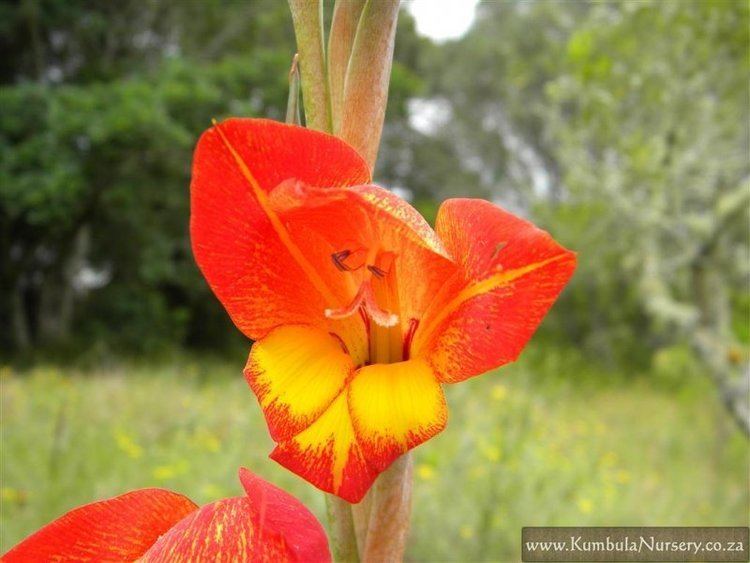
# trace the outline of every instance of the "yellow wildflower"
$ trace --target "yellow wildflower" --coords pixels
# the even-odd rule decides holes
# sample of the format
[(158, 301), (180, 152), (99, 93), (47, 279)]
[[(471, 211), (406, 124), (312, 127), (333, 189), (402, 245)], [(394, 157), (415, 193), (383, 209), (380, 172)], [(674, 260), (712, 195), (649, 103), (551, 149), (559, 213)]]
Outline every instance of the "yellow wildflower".
[(220, 450), (221, 444), (217, 436), (213, 434), (209, 429), (201, 428), (194, 433), (193, 440), (196, 445), (210, 452), (217, 452)]
[(617, 455), (615, 452), (609, 451), (602, 456), (600, 460), (600, 465), (603, 467), (610, 467), (616, 464), (617, 460)]
[(507, 389), (504, 385), (498, 384), (492, 387), (491, 394), (492, 399), (497, 401), (501, 401), (506, 398), (507, 394)]
[(118, 448), (122, 451), (129, 457), (133, 459), (137, 459), (141, 457), (143, 453), (142, 447), (136, 443), (133, 437), (125, 432), (117, 429), (114, 433), (114, 437)]
[(425, 464), (420, 464), (417, 468), (417, 473), (420, 478), (424, 480), (430, 480), (434, 478), (436, 473), (434, 469), (431, 465)]
[(593, 504), (591, 500), (587, 498), (582, 498), (578, 500), (577, 505), (581, 513), (586, 514), (590, 514), (593, 510)]
[(167, 465), (156, 466), (152, 472), (154, 478), (158, 480), (168, 480), (180, 475), (185, 474), (189, 468), (189, 464), (184, 460), (180, 460), (175, 463)]
[(474, 531), (472, 527), (467, 525), (462, 525), (459, 531), (460, 537), (467, 540), (474, 537)]
[(630, 482), (631, 478), (631, 477), (630, 473), (626, 470), (622, 469), (617, 472), (615, 476), (615, 480), (620, 484), (626, 484)]

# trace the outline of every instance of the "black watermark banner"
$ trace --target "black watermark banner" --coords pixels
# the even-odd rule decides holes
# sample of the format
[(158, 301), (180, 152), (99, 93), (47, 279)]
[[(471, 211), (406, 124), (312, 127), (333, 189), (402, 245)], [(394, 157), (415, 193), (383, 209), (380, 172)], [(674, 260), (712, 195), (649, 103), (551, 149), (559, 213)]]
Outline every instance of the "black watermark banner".
[(522, 532), (522, 562), (633, 562), (681, 561), (749, 562), (748, 544), (750, 539), (750, 528), (746, 527), (523, 527)]

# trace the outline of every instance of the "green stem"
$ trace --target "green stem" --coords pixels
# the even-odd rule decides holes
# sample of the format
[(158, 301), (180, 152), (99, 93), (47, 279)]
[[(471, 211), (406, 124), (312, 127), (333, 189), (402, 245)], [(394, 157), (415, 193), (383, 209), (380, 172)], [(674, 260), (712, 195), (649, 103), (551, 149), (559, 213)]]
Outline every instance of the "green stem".
[(295, 54), (293, 58), (289, 74), (289, 91), (286, 115), (286, 123), (297, 125), (301, 125), (301, 120), (299, 106), (300, 83), (299, 68), (298, 63), (299, 55)]
[(351, 505), (347, 502), (333, 495), (325, 494), (330, 531), (329, 536), (335, 561), (341, 563), (359, 563), (359, 556), (352, 514)]
[(330, 111), (330, 102), (325, 55), (323, 20), (323, 0), (289, 0), (300, 59), (302, 84), (301, 82), (306, 124), (308, 128), (329, 132), (332, 130)]
[(333, 133), (337, 135), (340, 130), (342, 114), (344, 104), (345, 82), (353, 44), (362, 11), (367, 0), (336, 0), (333, 13), (329, 37), (327, 56), (327, 67), (329, 78), (329, 83), (333, 129)]

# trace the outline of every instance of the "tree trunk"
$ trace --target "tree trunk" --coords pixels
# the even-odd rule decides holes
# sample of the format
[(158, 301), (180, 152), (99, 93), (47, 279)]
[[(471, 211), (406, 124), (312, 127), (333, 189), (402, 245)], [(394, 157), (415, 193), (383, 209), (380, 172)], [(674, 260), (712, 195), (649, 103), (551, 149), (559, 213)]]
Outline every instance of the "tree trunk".
[(20, 283), (16, 283), (12, 291), (11, 300), (11, 306), (13, 339), (13, 343), (17, 350), (22, 351), (27, 350), (31, 343), (31, 339), (22, 287)]
[(42, 286), (41, 290), (39, 312), (39, 338), (40, 342), (51, 344), (63, 341), (69, 337), (73, 318), (75, 299), (74, 280), (85, 264), (85, 260), (88, 253), (90, 239), (88, 227), (83, 226), (77, 230), (66, 256), (61, 256), (62, 265), (53, 270)]
[(714, 263), (711, 256), (704, 255), (695, 262), (692, 271), (692, 283), (696, 303), (699, 309), (699, 320), (697, 326), (692, 332), (691, 343), (693, 348), (707, 367), (709, 374), (716, 385), (724, 406), (744, 433), (750, 438), (750, 365), (738, 366), (730, 362), (729, 347), (731, 340), (729, 302), (726, 284), (719, 269)]

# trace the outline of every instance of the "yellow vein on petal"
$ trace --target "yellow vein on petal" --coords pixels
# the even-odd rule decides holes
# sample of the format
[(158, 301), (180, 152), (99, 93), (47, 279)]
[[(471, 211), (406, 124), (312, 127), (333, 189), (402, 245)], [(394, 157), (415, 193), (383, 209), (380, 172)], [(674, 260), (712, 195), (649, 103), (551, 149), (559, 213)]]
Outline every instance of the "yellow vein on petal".
[[(518, 268), (499, 272), (487, 278), (467, 286), (455, 296), (425, 328), (421, 335), (416, 335), (415, 339), (420, 345), (427, 343), (435, 330), (442, 324), (445, 319), (459, 308), (465, 302), (477, 296), (491, 292), (551, 263), (569, 256), (566, 252), (547, 259)], [(419, 345), (415, 343), (415, 347)]]
[(248, 182), (261, 208), (268, 218), (277, 234), (292, 256), (302, 269), (316, 288), (332, 307), (338, 306), (338, 301), (314, 268), (305, 257), (303, 253), (294, 242), (278, 216), (271, 208), (267, 195), (263, 190), (242, 158), (230, 142), (222, 130), (219, 123), (214, 121), (215, 129), (237, 164), (242, 174)]

